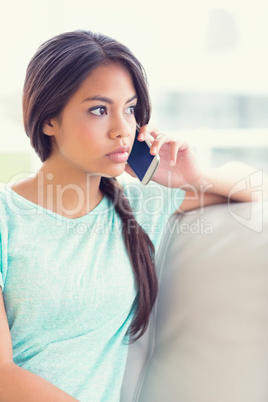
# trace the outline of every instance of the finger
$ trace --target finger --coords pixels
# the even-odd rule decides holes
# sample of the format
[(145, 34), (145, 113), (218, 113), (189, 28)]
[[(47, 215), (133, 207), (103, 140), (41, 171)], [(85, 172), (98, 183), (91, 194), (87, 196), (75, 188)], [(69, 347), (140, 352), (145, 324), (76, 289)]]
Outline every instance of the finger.
[(138, 140), (143, 141), (147, 138), (150, 140), (152, 140), (159, 134), (159, 130), (154, 126), (150, 124), (148, 124), (141, 126), (139, 130), (139, 134), (137, 138)]
[(190, 146), (188, 142), (184, 140), (179, 140), (177, 141), (178, 145), (178, 152), (181, 152), (187, 150)]
[(176, 141), (172, 141), (170, 144), (170, 166), (175, 166), (175, 165), (177, 161), (177, 157), (179, 146), (180, 146), (178, 142)]
[(161, 147), (164, 143), (170, 143), (174, 142), (174, 141), (165, 135), (161, 134), (157, 135), (152, 143), (151, 152), (151, 154), (157, 154), (159, 151)]
[(170, 148), (170, 166), (174, 166), (177, 162), (178, 153), (186, 150), (189, 148), (189, 144), (185, 141), (181, 140), (177, 140), (177, 141), (172, 142)]

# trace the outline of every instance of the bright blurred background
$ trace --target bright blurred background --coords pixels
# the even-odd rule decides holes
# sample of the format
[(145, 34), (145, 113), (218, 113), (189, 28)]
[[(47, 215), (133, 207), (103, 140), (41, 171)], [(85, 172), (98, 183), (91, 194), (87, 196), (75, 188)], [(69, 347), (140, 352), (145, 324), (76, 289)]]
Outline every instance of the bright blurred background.
[(127, 45), (141, 61), (147, 72), (153, 109), (152, 121), (163, 131), (174, 136), (188, 138), (204, 164), (210, 166), (217, 166), (229, 160), (240, 160), (268, 172), (268, 56), (268, 4), (267, 0), (166, 0), (160, 3), (152, 0), (138, 0), (134, 2), (104, 0), (100, 1), (84, 0), (49, 0), (42, 2), (35, 0), (2, 2), (0, 31), (1, 49), (0, 78), (0, 182), (8, 182), (35, 171), (40, 167), (40, 161), (31, 147), (23, 128), (21, 101), (22, 88), (27, 64), (39, 45), (56, 34), (77, 29), (87, 29), (100, 32), (113, 37)]

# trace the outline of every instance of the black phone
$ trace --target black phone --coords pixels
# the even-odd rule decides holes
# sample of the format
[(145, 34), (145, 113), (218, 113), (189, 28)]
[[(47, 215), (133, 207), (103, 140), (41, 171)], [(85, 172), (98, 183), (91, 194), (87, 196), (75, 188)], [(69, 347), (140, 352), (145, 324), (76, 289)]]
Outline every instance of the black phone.
[(146, 139), (142, 141), (137, 140), (139, 132), (139, 128), (137, 127), (135, 137), (134, 144), (128, 159), (128, 163), (142, 184), (148, 184), (155, 172), (160, 162), (160, 158), (158, 154), (156, 155), (151, 155), (150, 152), (151, 145), (150, 141)]

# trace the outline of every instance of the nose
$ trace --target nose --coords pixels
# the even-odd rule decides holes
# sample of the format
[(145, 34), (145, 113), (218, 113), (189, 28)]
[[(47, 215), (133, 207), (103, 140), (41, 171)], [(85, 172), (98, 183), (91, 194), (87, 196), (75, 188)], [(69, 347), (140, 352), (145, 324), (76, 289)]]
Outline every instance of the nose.
[(131, 132), (133, 131), (131, 125), (131, 123), (121, 115), (114, 115), (110, 122), (109, 137), (112, 139), (117, 139), (124, 138), (130, 136)]
[(130, 128), (128, 127), (123, 128), (123, 127), (121, 128), (114, 128), (110, 129), (109, 133), (109, 137), (112, 139), (118, 139), (128, 137), (130, 136)]

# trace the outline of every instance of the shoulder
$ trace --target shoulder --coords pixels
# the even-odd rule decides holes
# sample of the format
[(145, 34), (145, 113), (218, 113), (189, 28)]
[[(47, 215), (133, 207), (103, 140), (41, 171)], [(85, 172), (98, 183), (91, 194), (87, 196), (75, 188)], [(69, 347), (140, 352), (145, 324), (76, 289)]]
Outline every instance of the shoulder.
[(12, 210), (12, 208), (10, 208), (10, 194), (9, 189), (6, 184), (0, 183), (0, 232), (3, 232), (4, 228), (7, 226)]
[(3, 183), (0, 183), (0, 215), (1, 217), (3, 213), (6, 209), (7, 204), (8, 190), (7, 185)]
[(12, 225), (17, 216), (22, 210), (20, 209), (18, 204), (19, 202), (17, 195), (10, 186), (6, 185), (7, 184), (0, 183), (0, 221), (1, 231), (4, 225)]
[[(0, 183), (0, 246), (2, 245), (3, 239), (7, 237), (7, 234), (8, 230), (7, 230), (9, 218), (9, 211), (7, 198), (8, 198), (7, 192), (6, 185), (2, 183)], [(1, 260), (1, 256), (0, 254), (0, 258)]]
[(144, 187), (137, 179), (125, 177), (122, 174), (117, 180), (123, 188), (124, 193), (128, 199), (132, 209), (134, 216), (137, 221), (147, 233), (154, 245), (156, 251), (157, 251), (164, 231), (170, 217), (175, 213), (182, 201), (184, 196), (184, 191), (180, 189), (173, 189), (162, 186), (152, 181)]
[(20, 180), (15, 183), (10, 183), (10, 185), (6, 186), (6, 190), (14, 195), (19, 195), (19, 196), (32, 202), (36, 202), (37, 198), (38, 188), (33, 178), (27, 177)]
[(169, 197), (176, 197), (174, 196), (180, 197), (181, 203), (184, 199), (185, 191), (179, 188), (172, 188), (166, 187), (157, 183), (153, 181), (146, 185), (142, 185), (138, 179), (133, 178), (125, 173), (117, 178), (117, 180), (123, 188), (124, 193), (128, 196), (140, 195), (140, 198), (146, 198), (155, 196), (158, 199), (162, 197), (163, 199)]
[(171, 216), (179, 207), (183, 201), (185, 192), (180, 189), (169, 188), (152, 181), (146, 185), (142, 185), (137, 179), (131, 178), (130, 179), (124, 174), (117, 178), (118, 182), (123, 188), (124, 193), (129, 201), (134, 213), (146, 215), (158, 215)]

